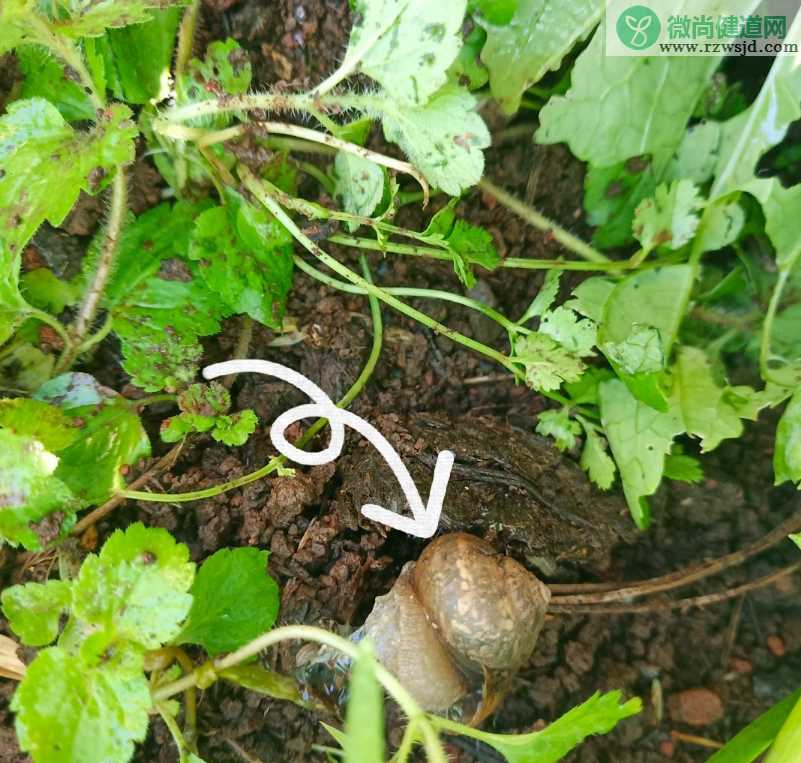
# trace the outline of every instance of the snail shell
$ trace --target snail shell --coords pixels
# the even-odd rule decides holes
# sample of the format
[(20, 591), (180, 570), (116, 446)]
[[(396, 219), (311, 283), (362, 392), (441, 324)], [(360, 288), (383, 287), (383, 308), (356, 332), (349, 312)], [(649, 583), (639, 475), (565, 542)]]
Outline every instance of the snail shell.
[(364, 634), (373, 641), (379, 661), (396, 676), (424, 709), (430, 711), (447, 709), (465, 696), (469, 687), (467, 675), (497, 672), (512, 674), (530, 657), (542, 626), (550, 594), (549, 589), (517, 562), (496, 552), (486, 541), (464, 533), (442, 535), (427, 547), (417, 562), (407, 564), (390, 592), (377, 600), (364, 625)]

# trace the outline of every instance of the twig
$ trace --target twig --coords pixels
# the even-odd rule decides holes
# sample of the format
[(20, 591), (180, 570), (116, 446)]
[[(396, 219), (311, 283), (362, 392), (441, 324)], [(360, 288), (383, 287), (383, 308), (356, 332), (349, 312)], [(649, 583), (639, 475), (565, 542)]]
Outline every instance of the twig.
[[(128, 499), (123, 495), (116, 495), (84, 516), (74, 527), (71, 532), (72, 535), (80, 535), (113, 510)], [(169, 468), (174, 463), (181, 451), (184, 443), (178, 443), (147, 470), (130, 484), (129, 489), (135, 490), (143, 486), (162, 471)]]
[(688, 734), (674, 730), (670, 732), (671, 738), (677, 741), (683, 742), (711, 749), (719, 749), (723, 747), (723, 744), (717, 741), (695, 735)]
[(613, 583), (581, 584), (554, 584), (549, 586), (553, 594), (552, 604), (595, 604), (622, 600), (630, 598), (669, 590), (683, 586), (738, 565), (767, 549), (786, 539), (787, 535), (801, 530), (801, 512), (793, 515), (755, 542), (728, 555), (679, 570), (655, 578), (638, 581), (627, 584)]
[(585, 260), (592, 262), (609, 262), (609, 258), (604, 255), (576, 236), (572, 234), (531, 207), (525, 204), (504, 190), (485, 178), (480, 181), (478, 186), (524, 220), (537, 228), (549, 233), (566, 248)]
[[(233, 353), (233, 359), (242, 359), (247, 357), (252, 338), (254, 326), (254, 320), (248, 315), (242, 315), (240, 323), (240, 330)], [(230, 389), (237, 375), (233, 374), (223, 378), (222, 383), (226, 388)]]
[(63, 371), (71, 365), (77, 354), (76, 348), (82, 344), (85, 335), (90, 328), (96, 313), (107, 282), (112, 272), (114, 259), (117, 252), (127, 209), (127, 180), (124, 168), (119, 167), (113, 181), (112, 190), (111, 208), (105, 234), (105, 238), (92, 282), (86, 294), (72, 329), (73, 347), (64, 353), (58, 362), (57, 371)]
[(645, 602), (641, 604), (602, 606), (588, 604), (584, 605), (566, 605), (560, 603), (549, 605), (548, 611), (558, 613), (603, 614), (614, 614), (645, 613), (663, 610), (684, 609), (695, 607), (702, 607), (732, 599), (743, 594), (766, 587), (780, 579), (801, 569), (801, 560), (778, 571), (737, 587), (720, 592), (682, 599), (674, 600)]

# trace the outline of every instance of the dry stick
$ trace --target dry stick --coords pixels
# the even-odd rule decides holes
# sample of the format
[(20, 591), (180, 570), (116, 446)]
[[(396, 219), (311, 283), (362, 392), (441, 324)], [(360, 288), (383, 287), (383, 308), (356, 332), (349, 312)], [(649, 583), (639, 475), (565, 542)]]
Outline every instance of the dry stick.
[(768, 586), (782, 578), (795, 572), (801, 568), (801, 559), (791, 565), (753, 581), (725, 591), (688, 598), (669, 601), (653, 601), (640, 604), (603, 606), (595, 605), (549, 605), (548, 611), (555, 613), (586, 614), (615, 614), (644, 613), (706, 606), (728, 600), (749, 592)]
[(696, 581), (738, 565), (767, 549), (786, 539), (787, 535), (801, 530), (801, 512), (793, 515), (755, 542), (728, 555), (675, 571), (659, 577), (633, 582), (620, 587), (620, 583), (570, 584), (553, 584), (549, 586), (555, 595), (552, 599), (553, 604), (596, 604), (621, 600), (633, 597), (665, 591), (684, 586)]
[(711, 749), (719, 749), (723, 747), (723, 743), (710, 739), (674, 730), (670, 732), (671, 738), (677, 741), (683, 742)]
[(64, 370), (70, 366), (75, 359), (85, 334), (89, 331), (95, 316), (107, 282), (111, 274), (114, 260), (118, 247), (127, 207), (127, 178), (124, 170), (121, 166), (113, 179), (111, 208), (103, 244), (92, 283), (85, 297), (73, 327), (73, 346), (59, 361), (57, 370)]
[[(74, 527), (71, 532), (72, 535), (80, 535), (89, 528), (112, 511), (118, 506), (128, 500), (124, 495), (116, 495), (84, 516)], [(182, 450), (183, 443), (178, 443), (154, 464), (128, 486), (127, 490), (135, 490), (144, 486), (153, 478), (173, 464)]]

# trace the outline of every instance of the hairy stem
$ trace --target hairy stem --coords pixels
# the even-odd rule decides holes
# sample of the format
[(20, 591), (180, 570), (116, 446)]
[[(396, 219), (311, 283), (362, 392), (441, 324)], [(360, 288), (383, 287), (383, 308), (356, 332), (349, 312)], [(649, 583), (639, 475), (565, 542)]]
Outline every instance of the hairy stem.
[(127, 209), (127, 178), (123, 168), (119, 167), (113, 181), (112, 188), (111, 208), (105, 232), (105, 238), (92, 282), (85, 296), (77, 317), (72, 328), (73, 348), (63, 354), (56, 369), (62, 371), (70, 367), (75, 359), (87, 333), (91, 327), (108, 280), (112, 272), (115, 256), (117, 252)]
[[(179, 105), (187, 100), (183, 87), (184, 75), (192, 55), (194, 38), (199, 10), (199, 0), (194, 0), (191, 5), (187, 7), (183, 14), (179, 29), (174, 76), (176, 100)], [(184, 188), (187, 178), (187, 164), (185, 146), (180, 142), (176, 148), (177, 154), (175, 166), (176, 182), (179, 190)]]
[[(315, 642), (339, 651), (354, 661), (358, 659), (359, 651), (355, 644), (341, 637), (317, 627), (301, 625), (291, 625), (278, 628), (262, 635), (234, 652), (213, 661), (212, 668), (217, 672), (236, 666), (256, 656), (267, 648), (286, 640), (301, 640)], [(379, 663), (375, 663), (375, 674), (378, 681), (403, 710), (410, 722), (415, 722), (421, 733), (428, 760), (434, 763), (445, 763), (446, 759), (443, 752), (436, 732), (428, 716), (419, 706), (411, 695), (390, 672)], [(200, 675), (199, 670), (193, 673), (155, 690), (151, 695), (156, 703), (161, 702), (191, 686), (197, 685)]]
[(535, 227), (552, 235), (560, 244), (580, 257), (590, 262), (599, 263), (610, 262), (608, 258), (585, 242), (546, 217), (485, 178), (480, 181), (478, 186), (524, 220)]

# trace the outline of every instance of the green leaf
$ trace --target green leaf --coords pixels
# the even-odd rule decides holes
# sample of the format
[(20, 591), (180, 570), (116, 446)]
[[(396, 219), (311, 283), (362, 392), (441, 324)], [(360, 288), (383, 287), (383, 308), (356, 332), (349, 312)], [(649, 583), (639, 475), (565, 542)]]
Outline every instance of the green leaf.
[(291, 287), (293, 266), (291, 236), (266, 209), (252, 206), (233, 190), (226, 189), (226, 206), (212, 208), (202, 213), (195, 222), (189, 245), (189, 257), (198, 263), (198, 271), (207, 286), (231, 312), (248, 314), (255, 320), (274, 329), (281, 328), (288, 291)]
[(89, 98), (80, 85), (67, 77), (61, 64), (46, 48), (38, 45), (25, 45), (18, 48), (16, 54), (20, 71), (25, 76), (19, 99), (44, 98), (54, 104), (65, 120), (70, 121), (95, 119), (95, 109)]
[(675, 181), (669, 185), (663, 184), (658, 187), (654, 197), (645, 199), (635, 209), (633, 229), (634, 235), (646, 252), (662, 245), (669, 249), (677, 250), (693, 239), (699, 220), (697, 212), (702, 205), (698, 190), (692, 182), (686, 179)]
[(104, 545), (99, 555), (90, 555), (84, 560), (73, 588), (73, 612), (82, 621), (99, 627), (110, 636), (134, 642), (147, 649), (156, 649), (177, 636), (192, 604), (192, 597), (188, 592), (193, 580), (195, 565), (189, 561), (188, 547), (177, 543), (164, 529), (146, 528), (139, 522), (128, 527), (125, 531), (117, 530)]
[(344, 759), (346, 763), (385, 763), (384, 718), (384, 704), (383, 691), (375, 675), (375, 661), (374, 652), (368, 640), (363, 640), (358, 647), (359, 652), (354, 662), (349, 685), (349, 697), (346, 714), (345, 735), (342, 744), (345, 754)]
[(145, 104), (153, 100), (161, 100), (168, 95), (168, 79), (180, 13), (177, 7), (152, 12), (152, 20), (124, 28), (109, 30), (105, 36), (97, 41), (104, 63), (104, 71), (108, 87), (117, 99), (136, 104)]
[(601, 349), (613, 365), (629, 375), (640, 374), (651, 374), (661, 371), (665, 366), (665, 360), (660, 333), (657, 329), (651, 326), (642, 326), (638, 324), (633, 324), (631, 332), (623, 342), (606, 342), (601, 345)]
[(623, 719), (638, 714), (641, 710), (641, 702), (636, 697), (621, 704), (621, 694), (618, 690), (602, 694), (596, 693), (583, 703), (575, 707), (541, 731), (518, 735), (499, 734), (486, 732), (436, 717), (431, 718), (436, 726), (482, 741), (498, 751), (508, 763), (556, 763), (590, 735), (608, 733)]
[(567, 350), (580, 357), (595, 355), (593, 348), (597, 340), (597, 327), (593, 320), (582, 319), (572, 310), (563, 306), (545, 312), (540, 323), (539, 331), (551, 337)]
[(250, 408), (230, 415), (221, 416), (216, 419), (214, 427), (211, 432), (212, 438), (229, 446), (240, 446), (244, 444), (255, 430), (258, 423), (258, 417)]
[(489, 73), (486, 66), (480, 61), (480, 55), (487, 38), (486, 32), (481, 27), (474, 27), (466, 37), (457, 57), (449, 69), (448, 75), (450, 80), (472, 91), (482, 88), (489, 81)]
[(701, 251), (715, 251), (721, 249), (736, 240), (740, 233), (745, 222), (745, 214), (741, 206), (735, 202), (728, 203), (717, 201), (707, 206), (700, 228), (697, 235), (699, 239), (697, 245)]
[(607, 490), (612, 486), (617, 469), (613, 460), (606, 451), (607, 441), (591, 426), (584, 425), (586, 438), (579, 465), (588, 473), (590, 480), (603, 490)]
[(0, 225), (4, 231), (6, 246), (18, 263), (22, 247), (45, 220), (59, 226), (76, 201), (81, 190), (96, 194), (104, 185), (104, 181), (119, 165), (131, 162), (134, 157), (134, 139), (138, 131), (130, 120), (131, 110), (121, 104), (114, 104), (99, 116), (97, 125), (88, 132), (76, 132), (64, 119), (55, 106), (40, 97), (11, 103), (5, 116), (0, 117)]
[(68, 581), (49, 580), (45, 583), (36, 583), (32, 582), (7, 588), (2, 593), (2, 606), (4, 616), (8, 619), (10, 627), (23, 643), (29, 646), (44, 646), (55, 640), (59, 632), (59, 622), (61, 614), (69, 608), (71, 600), (71, 586)]
[(615, 287), (614, 282), (602, 277), (590, 277), (577, 286), (572, 292), (573, 298), (565, 303), (566, 306), (587, 317), (599, 324), (604, 320), (604, 308)]
[[(508, 114), (517, 110), (522, 93), (531, 85), (539, 81), (547, 72), (558, 68), (564, 57), (577, 42), (587, 36), (600, 20), (602, 6), (593, 0), (570, 0), (566, 2), (554, 3), (543, 0), (519, 0), (503, 14), (497, 14), (496, 3), (482, 3), (476, 20), (487, 31), (487, 41), (482, 52), (482, 59), (489, 69), (492, 95)], [(510, 10), (513, 15), (508, 19)]]
[(525, 312), (518, 322), (519, 325), (523, 325), (529, 320), (535, 317), (540, 316), (548, 310), (558, 295), (560, 282), (562, 271), (555, 269), (547, 271), (543, 283), (541, 287)]
[(801, 547), (801, 533), (795, 533), (797, 534), (792, 534), (788, 536), (800, 549)]
[(173, 6), (189, 5), (189, 0), (127, 0), (123, 3), (118, 0), (72, 0), (69, 4), (69, 15), (66, 19), (54, 21), (51, 26), (56, 33), (71, 37), (96, 37), (102, 35), (106, 29), (114, 29), (147, 22), (153, 17), (155, 11)]
[(730, 401), (727, 392), (728, 388), (718, 385), (713, 376), (711, 364), (704, 351), (693, 347), (682, 347), (678, 353), (675, 366), (674, 383), (674, 393), (677, 407), (683, 418), (687, 433), (701, 438), (701, 451), (707, 452), (717, 447), (723, 439), (740, 437), (743, 427), (738, 411)]
[(427, 0), (357, 0), (355, 11), (356, 22), (352, 29), (348, 46), (340, 71), (360, 71), (380, 83), (400, 105), (422, 106), (446, 82), (448, 69), (456, 57), (461, 46), (460, 32), (466, 8), (466, 0), (451, 0), (446, 3), (432, 3)]
[(650, 524), (650, 511), (646, 498), (655, 492), (663, 476), (665, 457), (670, 451), (673, 438), (685, 430), (680, 416), (673, 412), (660, 412), (645, 404), (633, 396), (620, 380), (610, 380), (602, 383), (599, 389), (601, 417), (611, 450), (619, 469), (624, 493), (630, 510), (637, 526), (643, 530)]
[(696, 458), (680, 453), (672, 452), (666, 456), (664, 470), (664, 477), (674, 480), (690, 483), (699, 483), (703, 480), (704, 476), (701, 464)]
[(208, 384), (193, 384), (176, 397), (179, 408), (182, 412), (210, 417), (227, 413), (231, 405), (230, 393), (224, 385), (216, 382), (212, 382)]
[(238, 648), (272, 627), (277, 616), (279, 604), (278, 585), (266, 572), (268, 553), (254, 548), (244, 547), (235, 549), (221, 549), (206, 560), (200, 568), (191, 591), (194, 600), (186, 623), (176, 642), (201, 644), (212, 657)]
[(523, 366), (526, 382), (533, 389), (544, 392), (558, 389), (563, 382), (578, 382), (585, 367), (584, 363), (578, 358), (572, 355), (563, 347), (550, 337), (537, 331), (533, 333), (519, 338), (514, 343), (512, 360)]
[(40, 401), (21, 398), (14, 399), (0, 399), (0, 426), (10, 430), (16, 434), (34, 437), (42, 443), (45, 448), (56, 453), (71, 445), (78, 438), (79, 432), (72, 419), (57, 408)]
[(786, 407), (777, 426), (774, 453), (774, 462), (775, 484), (780, 484), (788, 480), (797, 483), (801, 483), (801, 391), (797, 390)]
[(801, 696), (801, 688), (772, 707), (744, 728), (708, 759), (707, 763), (750, 763), (758, 758), (773, 742)]
[(552, 437), (558, 449), (563, 451), (572, 449), (576, 444), (576, 435), (581, 434), (581, 425), (576, 421), (570, 418), (569, 411), (565, 408), (542, 411), (538, 416), (536, 430), (540, 435)]
[(218, 672), (220, 677), (230, 682), (260, 694), (278, 699), (301, 703), (302, 698), (297, 681), (290, 676), (266, 669), (259, 664), (249, 663), (235, 666)]
[(52, 647), (41, 652), (30, 665), (11, 702), (11, 707), (16, 714), (15, 725), (20, 748), (29, 753), (37, 763), (73, 763), (77, 761), (103, 761), (107, 763), (127, 763), (134, 753), (133, 743), (144, 741), (148, 726), (148, 711), (151, 705), (148, 683), (141, 669), (141, 657), (134, 659), (129, 655), (127, 663), (87, 666), (60, 647)]
[[(352, 214), (367, 217), (371, 216), (381, 201), (384, 190), (384, 174), (381, 167), (366, 159), (349, 153), (339, 152), (336, 157), (334, 166), (336, 179), (334, 195), (345, 210)], [(350, 230), (354, 231), (358, 227), (358, 223), (348, 223)]]
[(37, 308), (49, 311), (54, 315), (59, 315), (66, 307), (79, 303), (81, 296), (81, 291), (75, 283), (57, 278), (50, 269), (42, 267), (22, 274), (20, 281), (25, 300), (31, 305)]
[(670, 156), (680, 143), (692, 111), (709, 78), (719, 64), (720, 57), (609, 57), (604, 55), (604, 34), (596, 34), (575, 62), (571, 77), (571, 87), (565, 96), (553, 96), (540, 111), (540, 127), (535, 136), (538, 142), (548, 144), (566, 141), (574, 155), (598, 167), (606, 167), (643, 154)]
[(7, 429), (0, 429), (0, 538), (13, 545), (21, 544), (28, 550), (38, 550), (59, 535), (65, 523), (73, 518), (78, 503), (70, 490), (61, 480), (54, 476), (59, 460), (57, 456), (45, 448), (40, 441), (30, 436), (17, 434)]
[(490, 145), (489, 130), (475, 110), (476, 100), (468, 91), (448, 84), (437, 93), (423, 106), (403, 106), (391, 100), (381, 100), (379, 107), (386, 139), (399, 145), (410, 160), (432, 185), (455, 197), (479, 181), (483, 173), (484, 159), (482, 150)]

